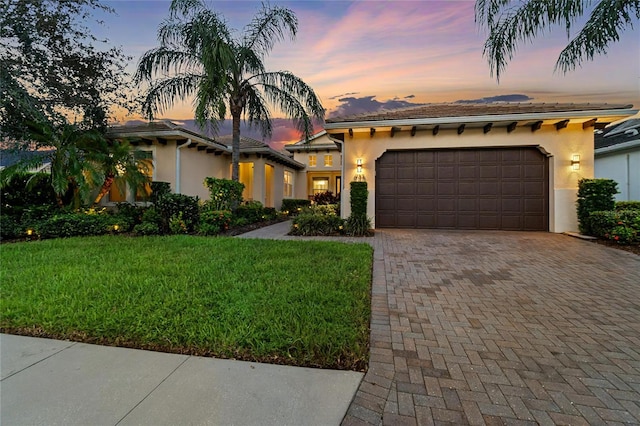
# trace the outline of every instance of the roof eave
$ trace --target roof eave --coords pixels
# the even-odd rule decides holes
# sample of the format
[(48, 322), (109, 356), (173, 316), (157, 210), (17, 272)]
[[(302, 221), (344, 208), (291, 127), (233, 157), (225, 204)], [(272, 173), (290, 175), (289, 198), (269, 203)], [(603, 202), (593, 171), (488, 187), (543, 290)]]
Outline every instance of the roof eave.
[(379, 120), (367, 121), (352, 121), (328, 122), (324, 125), (326, 130), (333, 130), (349, 128), (363, 128), (397, 126), (421, 126), (455, 124), (470, 123), (507, 122), (537, 120), (549, 120), (563, 118), (612, 118), (617, 119), (627, 117), (638, 113), (639, 109), (611, 109), (607, 110), (566, 111), (539, 113), (523, 113), (470, 116), (457, 116), (411, 119)]

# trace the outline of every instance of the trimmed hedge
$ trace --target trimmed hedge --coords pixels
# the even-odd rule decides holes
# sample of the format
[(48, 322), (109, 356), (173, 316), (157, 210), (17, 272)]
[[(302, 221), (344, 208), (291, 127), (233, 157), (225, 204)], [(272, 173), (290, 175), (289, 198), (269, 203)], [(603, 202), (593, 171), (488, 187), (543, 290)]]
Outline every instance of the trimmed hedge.
[(640, 201), (619, 201), (615, 203), (615, 209), (616, 211), (627, 210), (633, 210), (640, 211)]
[(577, 211), (579, 230), (584, 234), (592, 235), (593, 232), (589, 225), (589, 216), (592, 212), (599, 211), (610, 211), (615, 209), (615, 201), (614, 196), (618, 193), (617, 184), (614, 180), (608, 179), (581, 179), (578, 183), (579, 187), (577, 195), (578, 196), (577, 205)]
[(588, 225), (592, 231), (592, 235), (597, 237), (611, 240), (621, 244), (631, 244), (640, 243), (640, 210), (621, 210), (619, 211), (597, 211), (590, 214), (588, 221)]

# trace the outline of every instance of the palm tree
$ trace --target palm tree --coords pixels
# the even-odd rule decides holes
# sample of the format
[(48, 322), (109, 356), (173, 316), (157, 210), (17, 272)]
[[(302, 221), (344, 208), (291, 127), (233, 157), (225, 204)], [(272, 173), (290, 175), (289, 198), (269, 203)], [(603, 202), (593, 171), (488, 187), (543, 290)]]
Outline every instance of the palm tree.
[(577, 19), (589, 13), (588, 20), (560, 54), (555, 66), (555, 71), (560, 70), (564, 73), (573, 70), (585, 61), (593, 59), (595, 55), (606, 54), (609, 44), (618, 41), (623, 30), (633, 25), (640, 17), (640, 0), (532, 0), (516, 2), (512, 0), (477, 0), (475, 6), (476, 20), (489, 30), (489, 35), (485, 43), (483, 55), (487, 57), (491, 68), (491, 75), (495, 75), (498, 80), (515, 53), (519, 43), (530, 41), (543, 31), (559, 24), (566, 28), (568, 38), (570, 38), (572, 27)]
[(270, 107), (275, 107), (294, 120), (297, 128), (308, 138), (313, 132), (312, 118), (323, 119), (324, 110), (313, 89), (301, 79), (288, 71), (266, 72), (263, 61), (276, 42), (281, 41), (288, 35), (293, 39), (297, 32), (297, 19), (292, 11), (286, 8), (264, 4), (237, 39), (222, 17), (205, 6), (202, 0), (172, 0), (169, 18), (162, 23), (158, 30), (159, 47), (147, 51), (140, 60), (135, 77), (137, 84), (147, 83), (148, 87), (142, 103), (143, 114), (150, 119), (179, 100), (195, 97), (195, 118), (201, 127), (208, 126), (216, 132), (218, 123), (230, 113), (233, 125), (232, 152), (232, 180), (238, 180), (239, 170), (240, 123), (242, 116), (252, 125), (258, 125), (266, 138), (272, 131)]

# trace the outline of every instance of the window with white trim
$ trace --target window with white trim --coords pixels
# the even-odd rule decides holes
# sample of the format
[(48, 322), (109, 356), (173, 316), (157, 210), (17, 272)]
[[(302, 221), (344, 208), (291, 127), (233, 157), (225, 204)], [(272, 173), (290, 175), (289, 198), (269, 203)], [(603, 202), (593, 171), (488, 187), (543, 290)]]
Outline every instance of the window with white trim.
[(316, 167), (317, 163), (317, 158), (315, 154), (310, 154), (308, 157), (308, 166), (311, 167)]
[(333, 157), (331, 154), (328, 154), (324, 155), (324, 166), (327, 167), (332, 167), (333, 165)]
[(293, 174), (291, 171), (285, 170), (284, 173), (284, 197), (289, 197), (289, 198), (293, 197)]

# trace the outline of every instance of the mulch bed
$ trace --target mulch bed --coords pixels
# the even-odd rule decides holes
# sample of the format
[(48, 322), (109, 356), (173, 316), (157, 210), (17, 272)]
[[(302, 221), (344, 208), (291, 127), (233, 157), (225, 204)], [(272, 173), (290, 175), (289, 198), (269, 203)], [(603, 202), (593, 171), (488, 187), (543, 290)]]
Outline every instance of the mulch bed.
[(228, 230), (218, 235), (222, 236), (234, 236), (242, 234), (264, 227), (276, 224), (290, 219), (288, 218), (278, 218), (280, 219), (275, 219), (267, 221), (253, 223), (240, 227), (235, 227)]
[(595, 240), (595, 243), (602, 245), (608, 246), (617, 249), (622, 250), (633, 253), (640, 256), (640, 245), (637, 244), (633, 245), (625, 245), (619, 244), (613, 241), (607, 240), (597, 239), (599, 240)]

